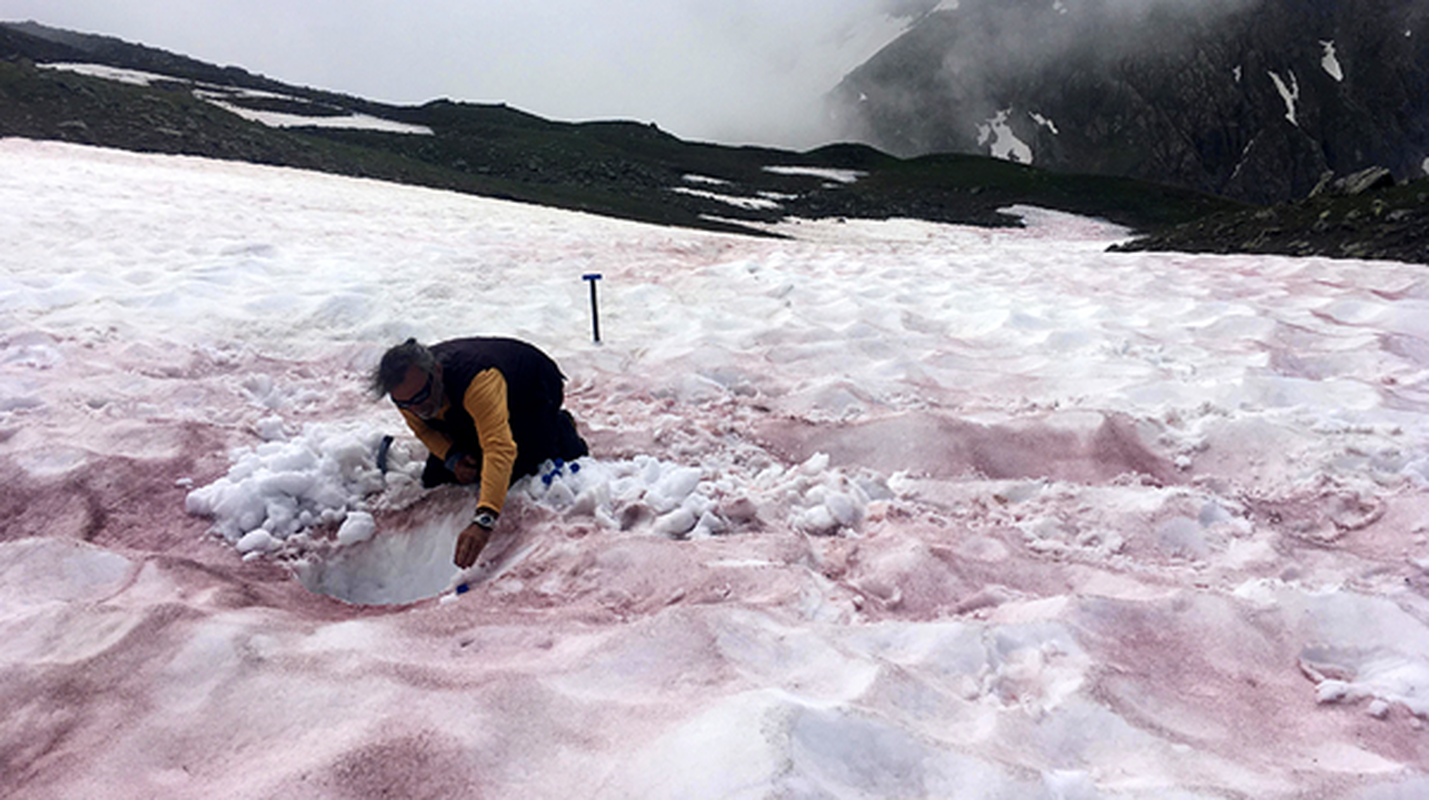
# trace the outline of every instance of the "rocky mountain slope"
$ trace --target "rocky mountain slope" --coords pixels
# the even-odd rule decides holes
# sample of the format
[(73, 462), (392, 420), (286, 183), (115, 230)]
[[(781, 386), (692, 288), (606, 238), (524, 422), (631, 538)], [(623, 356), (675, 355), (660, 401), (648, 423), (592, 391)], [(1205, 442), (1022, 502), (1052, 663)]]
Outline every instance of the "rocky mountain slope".
[(119, 40), (30, 25), (0, 24), (0, 135), (52, 139), (150, 152), (194, 155), (302, 168), (428, 186), (668, 225), (767, 235), (764, 224), (784, 218), (903, 217), (992, 226), (1020, 224), (1001, 209), (1020, 203), (1104, 218), (1152, 235), (1135, 246), (1221, 252), (1254, 245), (1256, 251), (1429, 261), (1429, 181), (1384, 202), (1385, 186), (1358, 187), (1352, 202), (1365, 211), (1308, 221), (1321, 226), (1314, 236), (1297, 236), (1295, 228), (1266, 222), (1261, 207), (1145, 180), (1055, 172), (984, 155), (934, 154), (902, 159), (863, 145), (832, 145), (805, 153), (682, 141), (650, 125), (622, 122), (555, 123), (508, 107), (438, 100), (418, 106), (391, 106), (311, 88), (292, 86), (233, 67), (221, 67)]
[(805, 153), (681, 141), (651, 125), (624, 122), (555, 123), (508, 107), (437, 100), (417, 107), (395, 106), (278, 82), (234, 67), (223, 68), (119, 40), (30, 25), (0, 25), (0, 135), (67, 140), (137, 150), (200, 155), (306, 168), (420, 184), (664, 224), (758, 233), (760, 224), (788, 217), (909, 217), (988, 225), (1018, 224), (997, 209), (1021, 202), (1103, 217), (1139, 229), (1152, 229), (1234, 206), (1221, 199), (1147, 182), (1052, 174), (988, 158), (934, 156), (903, 161), (864, 146), (832, 146)]
[(845, 79), (830, 97), (848, 136), (904, 157), (934, 151), (991, 154), (1054, 170), (1138, 177), (1258, 203), (1284, 202), (1306, 196), (1327, 172), (1341, 176), (1373, 166), (1385, 167), (1400, 181), (1421, 177), (1429, 170), (1429, 4), (1414, 0), (963, 0), (945, 3)]
[(1371, 168), (1334, 181), (1327, 180), (1306, 198), (1263, 208), (1220, 212), (1178, 225), (1169, 226), (1116, 248), (1125, 251), (1172, 251), (1218, 253), (1251, 253), (1381, 259), (1429, 264), (1429, 178), (1398, 186), (1385, 169)]

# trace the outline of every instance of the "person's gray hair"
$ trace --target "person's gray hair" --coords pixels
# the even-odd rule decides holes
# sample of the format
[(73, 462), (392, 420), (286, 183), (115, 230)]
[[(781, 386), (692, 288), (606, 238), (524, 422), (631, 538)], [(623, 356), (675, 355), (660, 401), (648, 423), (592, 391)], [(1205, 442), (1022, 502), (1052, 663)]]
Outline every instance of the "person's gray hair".
[(382, 399), (404, 380), (409, 369), (415, 366), (430, 375), (435, 372), (437, 361), (430, 349), (417, 342), (414, 337), (387, 350), (378, 364), (373, 370), (370, 377), (369, 388), (376, 399)]

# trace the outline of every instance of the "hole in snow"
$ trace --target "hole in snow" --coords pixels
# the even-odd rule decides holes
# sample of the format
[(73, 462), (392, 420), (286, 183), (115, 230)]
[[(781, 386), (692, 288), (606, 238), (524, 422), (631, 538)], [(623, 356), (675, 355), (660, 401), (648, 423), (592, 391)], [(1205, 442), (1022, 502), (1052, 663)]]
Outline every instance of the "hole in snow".
[(307, 590), (354, 604), (381, 605), (404, 604), (436, 596), (445, 591), (459, 571), (452, 561), (457, 536), (469, 521), (472, 510), (463, 506), (458, 508), (435, 510), (428, 508), (426, 513), (416, 516), (410, 526), (384, 526), (378, 535), (338, 548), (325, 557), (314, 557), (299, 563), (296, 575)]
[[(269, 420), (276, 439), (234, 452), (228, 474), (186, 495), (187, 512), (213, 519), (211, 532), (229, 542), (245, 560), (268, 558), (291, 564), (306, 589), (353, 604), (378, 605), (404, 604), (442, 595), (451, 589), (459, 571), (452, 562), (456, 538), (469, 521), (476, 502), (471, 488), (445, 487), (426, 493), (418, 487), (426, 450), (410, 442), (393, 443), (379, 430), (364, 425), (310, 424), (291, 437), (276, 414)], [(573, 463), (545, 462), (536, 474), (514, 483), (508, 496), (508, 512), (525, 507), (613, 531), (645, 533), (677, 539), (695, 539), (780, 525), (812, 535), (831, 536), (861, 529), (871, 498), (892, 496), (877, 475), (849, 476), (830, 466), (830, 456), (816, 452), (804, 462), (786, 466), (769, 459), (755, 472), (737, 469), (714, 471), (641, 455), (625, 460), (581, 459)], [(492, 543), (494, 557), (504, 547), (500, 528)], [(385, 474), (377, 465), (379, 451), (385, 454)]]

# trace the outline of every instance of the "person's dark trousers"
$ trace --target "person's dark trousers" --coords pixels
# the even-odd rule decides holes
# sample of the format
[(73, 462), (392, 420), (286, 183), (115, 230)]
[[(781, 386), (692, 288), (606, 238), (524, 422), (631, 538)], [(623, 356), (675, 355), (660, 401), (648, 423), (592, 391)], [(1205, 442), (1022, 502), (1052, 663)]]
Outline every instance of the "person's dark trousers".
[[(517, 444), (518, 455), (510, 477), (513, 484), (521, 478), (535, 473), (544, 461), (558, 459), (568, 462), (589, 454), (588, 446), (576, 430), (572, 416), (565, 409), (559, 409), (553, 414), (543, 415), (536, 421), (512, 422), (512, 435)], [(430, 454), (421, 479), (423, 487), (429, 489), (440, 485), (457, 482), (455, 474), (448, 470), (442, 460)]]

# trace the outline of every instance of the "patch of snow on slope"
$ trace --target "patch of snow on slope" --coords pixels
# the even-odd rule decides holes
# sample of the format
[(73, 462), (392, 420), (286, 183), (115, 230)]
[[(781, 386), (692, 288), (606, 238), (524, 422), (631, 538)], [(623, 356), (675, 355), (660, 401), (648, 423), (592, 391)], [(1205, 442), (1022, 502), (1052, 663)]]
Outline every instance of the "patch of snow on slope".
[(1344, 78), (1344, 74), (1340, 63), (1337, 57), (1334, 41), (1320, 41), (1324, 51), (1322, 56), (1321, 65), (1325, 72), (1338, 82), (1343, 82)]
[(427, 136), (435, 134), (430, 127), (409, 124), (356, 113), (339, 116), (308, 116), (279, 112), (252, 109), (224, 100), (228, 94), (196, 90), (195, 95), (214, 105), (241, 117), (273, 128), (310, 127), (365, 130)]
[(840, 183), (853, 183), (865, 176), (866, 172), (857, 170), (798, 166), (765, 166), (763, 171), (782, 175), (815, 177)]
[(1007, 123), (1012, 110), (1010, 108), (1001, 111), (978, 127), (978, 145), (989, 145), (991, 155), (996, 158), (1029, 165), (1033, 163), (1033, 156), (1030, 146), (1018, 138)]
[(669, 191), (716, 201), (736, 207), (753, 210), (777, 209), (782, 206), (773, 200), (761, 197), (745, 197), (728, 195), (686, 187), (671, 187)]
[(139, 86), (149, 86), (156, 82), (176, 80), (168, 76), (142, 71), (96, 64), (61, 62), (36, 64), (39, 69), (52, 69)]
[(1285, 117), (1291, 124), (1298, 126), (1296, 114), (1296, 104), (1299, 98), (1300, 90), (1294, 71), (1289, 72), (1289, 85), (1274, 71), (1269, 71), (1268, 73), (1285, 104), (1287, 109)]
[(235, 97), (270, 98), (306, 103), (305, 99), (257, 90), (225, 87), (136, 70), (93, 64), (59, 62), (37, 65), (41, 68), (54, 69), (139, 86), (149, 86), (157, 82), (176, 82), (195, 86), (193, 95), (238, 116), (272, 127), (316, 127), (369, 130), (418, 135), (432, 135), (433, 131), (428, 127), (387, 120), (363, 114), (350, 114), (339, 116), (311, 116), (249, 109), (226, 100)]
[(1039, 125), (1048, 129), (1053, 135), (1059, 135), (1059, 130), (1052, 120), (1042, 115), (1035, 112), (1029, 112), (1029, 116)]

